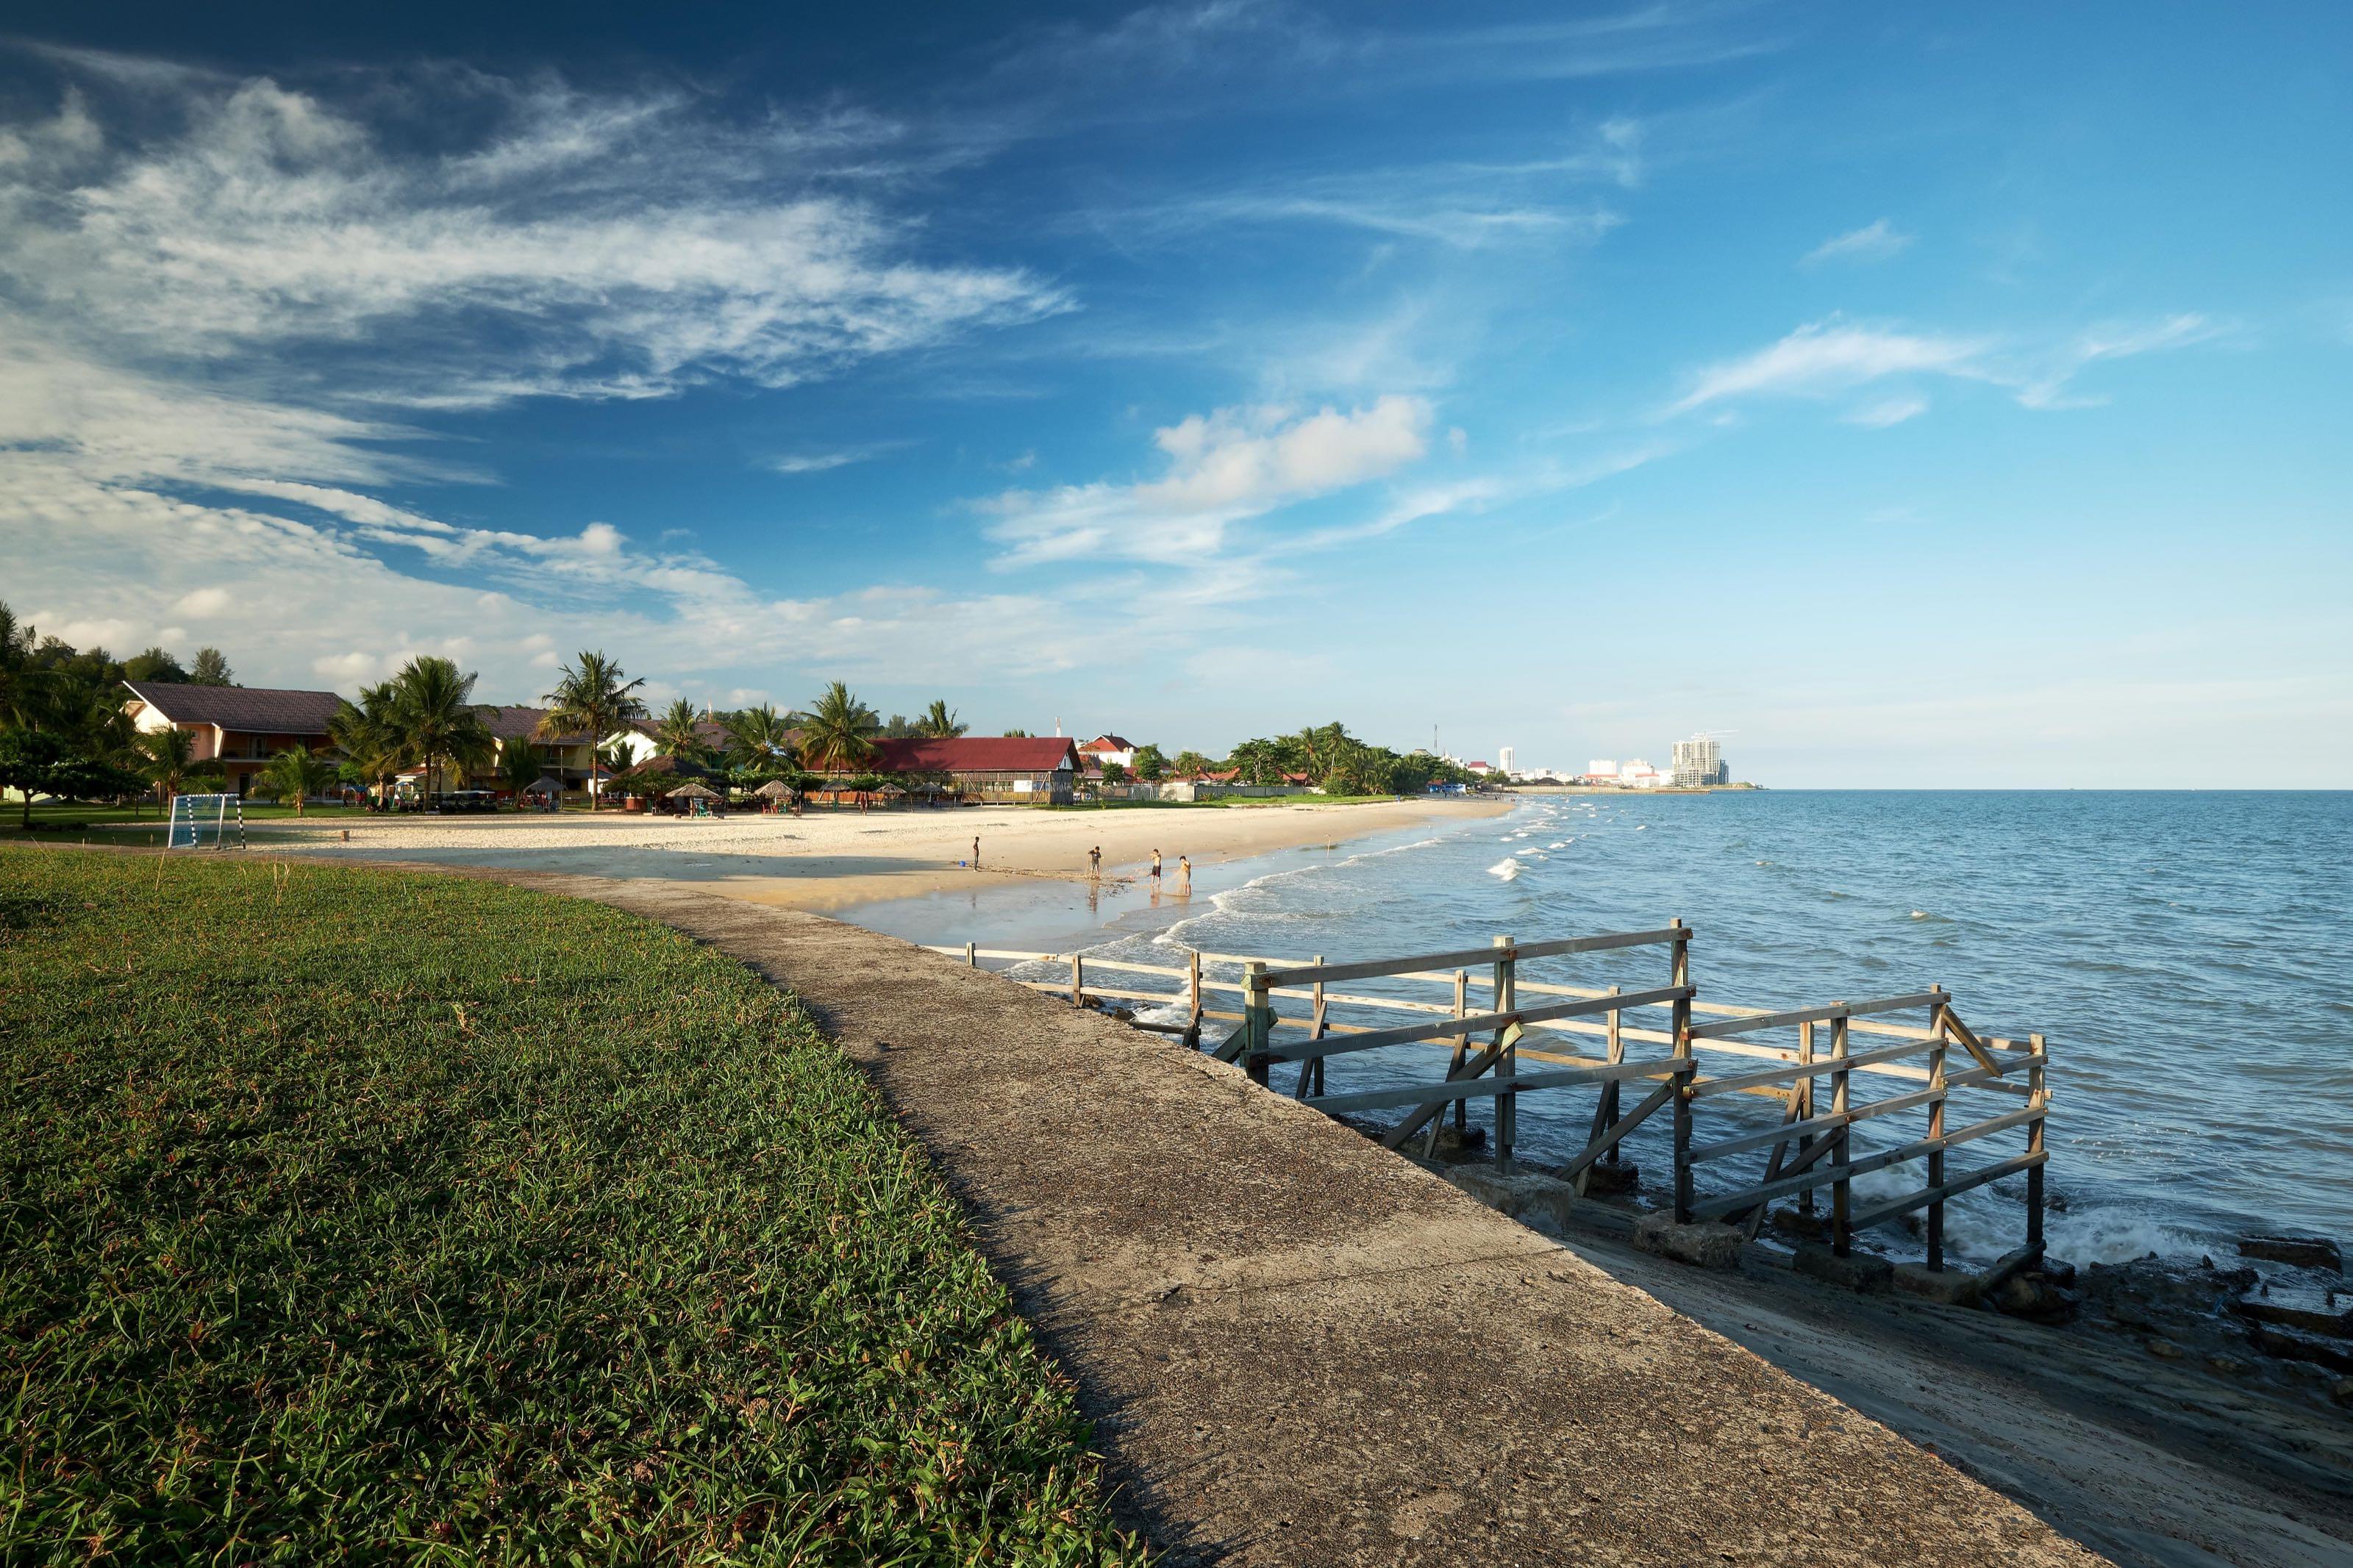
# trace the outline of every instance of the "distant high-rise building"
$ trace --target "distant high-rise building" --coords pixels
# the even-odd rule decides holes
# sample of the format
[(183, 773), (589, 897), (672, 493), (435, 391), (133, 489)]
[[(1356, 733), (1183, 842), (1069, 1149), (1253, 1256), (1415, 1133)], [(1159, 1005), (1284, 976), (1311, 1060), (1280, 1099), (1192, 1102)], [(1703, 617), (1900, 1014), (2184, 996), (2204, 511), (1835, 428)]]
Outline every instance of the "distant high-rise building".
[(1508, 777), (1515, 774), (1515, 748), (1506, 744), (1498, 750), (1498, 769)]
[(1585, 776), (1599, 777), (1615, 777), (1620, 770), (1618, 761), (1611, 759), (1592, 759), (1588, 763)]
[(1723, 765), (1718, 741), (1704, 735), (1698, 735), (1690, 740), (1674, 742), (1671, 770), (1672, 783), (1678, 788), (1704, 787), (1718, 783)]

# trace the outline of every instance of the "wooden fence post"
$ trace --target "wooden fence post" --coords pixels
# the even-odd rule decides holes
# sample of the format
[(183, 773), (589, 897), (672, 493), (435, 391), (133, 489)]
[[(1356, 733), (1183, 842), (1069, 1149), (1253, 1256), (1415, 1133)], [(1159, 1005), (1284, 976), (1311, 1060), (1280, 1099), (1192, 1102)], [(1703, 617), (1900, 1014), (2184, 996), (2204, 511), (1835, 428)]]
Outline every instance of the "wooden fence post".
[[(1835, 1141), (1830, 1157), (1835, 1174), (1832, 1189), (1832, 1251), (1841, 1258), (1849, 1255), (1851, 1237), (1851, 1184), (1844, 1171), (1850, 1161), (1850, 1125), (1841, 1125), (1828, 1135)], [(1842, 1117), (1850, 1109), (1849, 1071), (1842, 1067), (1832, 1073), (1832, 1112)], [(1831, 1020), (1832, 1059), (1841, 1061), (1849, 1055), (1849, 1020), (1843, 1015)]]
[[(1516, 1094), (1507, 1089), (1495, 1097), (1496, 1166), (1499, 1173), (1508, 1173), (1512, 1168), (1516, 1126)], [(1493, 945), (1506, 955), (1499, 959), (1493, 967), (1493, 1008), (1501, 1014), (1515, 1010), (1515, 958), (1512, 956), (1514, 939), (1507, 934), (1493, 938)], [(1516, 1037), (1511, 1036), (1512, 1025), (1499, 1026), (1493, 1042), (1501, 1052), (1494, 1068), (1494, 1077), (1507, 1084), (1516, 1077)]]
[(965, 954), (968, 968), (977, 968), (976, 942), (968, 942), (965, 946)]
[[(2044, 1152), (2044, 1125), (2048, 1100), (2042, 1059), (2047, 1050), (2045, 1036), (2031, 1033), (2029, 1037), (2030, 1048), (2037, 1062), (2029, 1071), (2029, 1102), (2038, 1114), (2028, 1124), (2027, 1152), (2031, 1155)], [(2027, 1246), (2039, 1255), (2044, 1245), (2044, 1166), (2038, 1164), (2028, 1171)]]
[(1269, 1066), (1265, 1055), (1271, 1037), (1272, 1011), (1266, 978), (1267, 965), (1262, 960), (1249, 960), (1244, 968), (1244, 1047), (1241, 1059), (1251, 1080), (1264, 1087), (1268, 1081)]
[[(1672, 1027), (1675, 1065), (1672, 1130), (1674, 1173), (1674, 1210), (1676, 1224), (1691, 1224), (1694, 1197), (1690, 1154), (1693, 1133), (1692, 1089), (1695, 1079), (1695, 1063), (1691, 1035), (1692, 1006), (1689, 997), (1681, 997), (1672, 1003)], [(1671, 943), (1671, 986), (1689, 985), (1689, 935), (1682, 931), (1683, 922), (1680, 917), (1671, 920), (1670, 928), (1677, 931)]]
[[(1326, 1035), (1326, 1001), (1324, 983), (1319, 978), (1314, 986), (1312, 1037), (1321, 1039)], [(1319, 1057), (1312, 1059), (1314, 1093), (1324, 1093), (1325, 1078), (1324, 1058)], [(1314, 957), (1314, 963), (1320, 968), (1324, 963), (1324, 955), (1318, 954)]]
[(1073, 952), (1071, 963), (1071, 1001), (1074, 1007), (1083, 1006), (1083, 960), (1082, 954)]
[[(1614, 1128), (1619, 1119), (1620, 1105), (1619, 1083), (1614, 1079), (1602, 1085), (1587, 1140), (1589, 1147)], [(1623, 1061), (1622, 1011), (1613, 1008), (1607, 1013), (1607, 1060), (1613, 1066)], [(1577, 1173), (1574, 1182), (1575, 1192), (1580, 1196), (1587, 1193), (1594, 1167), (1589, 1163)], [(1620, 1162), (1619, 1145), (1612, 1143), (1601, 1159), (1614, 1166)], [(1622, 994), (1622, 987), (1611, 984), (1606, 994), (1615, 995)]]
[(1184, 1039), (1188, 1048), (1199, 1049), (1203, 1016), (1202, 960), (1198, 950), (1190, 950), (1188, 953), (1187, 974), (1189, 1002), (1187, 1028)]
[[(1810, 1076), (1800, 1079), (1799, 1113), (1801, 1120), (1810, 1121), (1815, 1114), (1815, 1079)], [(1810, 1063), (1814, 1058), (1814, 1024), (1809, 1022), (1799, 1025), (1799, 1062)], [(1815, 1189), (1810, 1185), (1799, 1194), (1800, 1213), (1810, 1217), (1817, 1209)], [(1804, 1135), (1799, 1141), (1797, 1150), (1799, 1170), (1810, 1168), (1806, 1156), (1811, 1152), (1813, 1138)]]
[[(1453, 979), (1453, 1016), (1459, 1019), (1468, 1016), (1468, 970), (1456, 970)], [(1464, 1032), (1453, 1036), (1454, 1049), (1449, 1070), (1450, 1079), (1459, 1072), (1466, 1061), (1469, 1037)], [(1453, 1113), (1458, 1134), (1458, 1148), (1461, 1137), (1467, 1133), (1467, 1100), (1459, 1098), (1453, 1103)], [(1433, 1151), (1437, 1129), (1433, 1125), (1431, 1136)]]
[[(1928, 1057), (1929, 1088), (1935, 1098), (1929, 1101), (1926, 1136), (1932, 1140), (1943, 1137), (1946, 1124), (1947, 1033), (1947, 1005), (1941, 1000), (1931, 1005), (1931, 1031), (1934, 1043)], [(1932, 1200), (1927, 1208), (1926, 1221), (1926, 1268), (1939, 1272), (1944, 1267), (1944, 1205), (1941, 1197)], [(1926, 1184), (1931, 1190), (1941, 1189), (1944, 1184), (1946, 1163), (1943, 1149), (1931, 1149), (1926, 1161)], [(1942, 994), (1942, 985), (1932, 984), (1931, 991)]]

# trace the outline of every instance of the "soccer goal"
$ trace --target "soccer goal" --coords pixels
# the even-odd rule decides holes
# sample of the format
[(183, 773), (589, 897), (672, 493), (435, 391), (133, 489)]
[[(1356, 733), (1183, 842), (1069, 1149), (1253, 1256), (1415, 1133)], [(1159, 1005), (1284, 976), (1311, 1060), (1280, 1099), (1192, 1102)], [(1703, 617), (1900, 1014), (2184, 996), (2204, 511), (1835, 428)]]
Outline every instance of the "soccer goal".
[(247, 847), (240, 796), (231, 794), (206, 795), (181, 795), (174, 797), (165, 848), (227, 848), (232, 832), (237, 847)]

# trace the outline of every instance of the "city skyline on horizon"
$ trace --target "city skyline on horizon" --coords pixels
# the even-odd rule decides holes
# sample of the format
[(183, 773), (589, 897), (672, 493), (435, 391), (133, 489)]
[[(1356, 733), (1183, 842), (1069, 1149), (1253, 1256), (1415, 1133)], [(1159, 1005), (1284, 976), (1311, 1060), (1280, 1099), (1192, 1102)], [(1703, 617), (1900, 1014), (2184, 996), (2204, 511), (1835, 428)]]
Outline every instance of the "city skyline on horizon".
[(985, 731), (1067, 721), (1205, 751), (1331, 719), (1398, 751), (1482, 732), (1550, 765), (1659, 752), (1694, 731), (1738, 735), (1741, 774), (1778, 787), (2210, 787), (2353, 785), (2352, 458), (2337, 433), (2353, 376), (2353, 282), (2345, 273), (2353, 17), (2323, 5), (2158, 26), (2120, 5), (1893, 17), (1861, 5), (1343, 10), (1225, 0), (1131, 9), (792, 17), (723, 5), (681, 18), (587, 7), (566, 19), (424, 6), (375, 17), (264, 5), (220, 18), (138, 5), (22, 24), (0, 47), (0, 597), (44, 632), (115, 652), (220, 646), (247, 683), (351, 690), (424, 652), (480, 670), (486, 700), (533, 701), (579, 648), (613, 654), (662, 701), (797, 706), (839, 678), (886, 714), (943, 697)]

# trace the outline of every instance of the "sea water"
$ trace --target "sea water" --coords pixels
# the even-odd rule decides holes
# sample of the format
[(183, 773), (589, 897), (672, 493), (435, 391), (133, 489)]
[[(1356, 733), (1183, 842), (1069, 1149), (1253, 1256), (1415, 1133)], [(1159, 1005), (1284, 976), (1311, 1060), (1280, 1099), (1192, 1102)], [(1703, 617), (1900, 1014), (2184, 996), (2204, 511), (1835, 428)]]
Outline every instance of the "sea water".
[[(2353, 1234), (2353, 793), (1788, 792), (1524, 796), (1509, 814), (1198, 870), (1189, 898), (1119, 889), (1090, 899), (1068, 887), (875, 907), (855, 918), (923, 942), (1068, 947), (1166, 964), (1181, 950), (1349, 960), (1484, 945), (1497, 932), (1529, 939), (1658, 927), (1679, 916), (1694, 928), (1693, 974), (1703, 999), (1776, 1008), (1904, 994), (1941, 984), (1979, 1035), (2049, 1037), (2052, 1247), (2077, 1262), (2224, 1255), (2249, 1230)], [(1594, 1095), (1576, 1089), (1522, 1097), (1518, 1148), (1528, 1160), (1561, 1159), (1583, 1144)], [(1963, 1257), (1993, 1255), (2020, 1238), (2014, 1181), (1957, 1200), (1947, 1219), (1950, 1247)], [(1665, 984), (1663, 949), (1525, 965), (1526, 977), (1633, 987)], [(1331, 1059), (1330, 1092), (1431, 1080), (1429, 1053), (1406, 1047)], [(1727, 1096), (1702, 1107), (1712, 1137), (1767, 1125), (1775, 1106)], [(1649, 1184), (1662, 1191), (1671, 1172), (1663, 1115), (1628, 1141)], [(1954, 1151), (1955, 1173), (2017, 1152), (2015, 1131)], [(1858, 1180), (1859, 1201), (1922, 1185), (1917, 1167)], [(1700, 1168), (1712, 1180), (1755, 1181), (1763, 1152)], [(2008, 1098), (1957, 1097), (1952, 1124), (2014, 1108)], [(1590, 1049), (1538, 1031), (1527, 1044)]]

